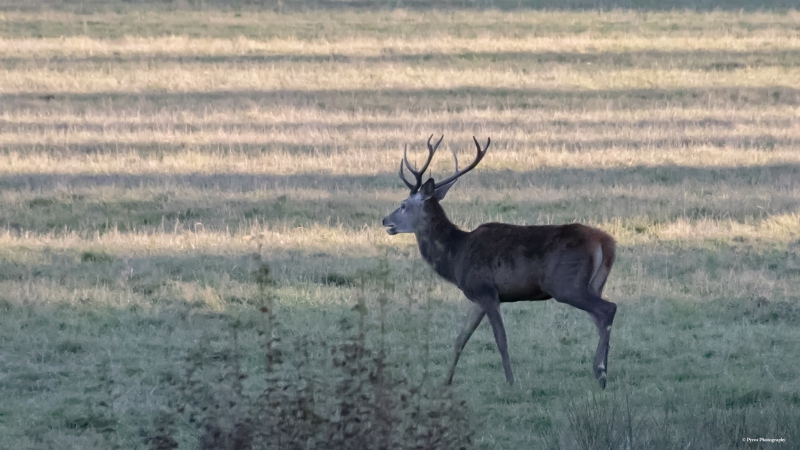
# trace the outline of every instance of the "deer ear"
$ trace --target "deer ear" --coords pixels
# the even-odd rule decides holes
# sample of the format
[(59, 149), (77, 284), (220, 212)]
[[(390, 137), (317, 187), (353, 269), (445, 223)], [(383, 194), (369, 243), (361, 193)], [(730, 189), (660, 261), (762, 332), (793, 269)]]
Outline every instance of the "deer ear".
[(449, 190), (458, 180), (459, 179), (456, 179), (444, 185), (437, 187), (434, 194), (436, 198), (440, 201), (443, 200)]
[(419, 191), (424, 200), (427, 200), (432, 197), (435, 193), (435, 183), (433, 179), (429, 178), (421, 187)]

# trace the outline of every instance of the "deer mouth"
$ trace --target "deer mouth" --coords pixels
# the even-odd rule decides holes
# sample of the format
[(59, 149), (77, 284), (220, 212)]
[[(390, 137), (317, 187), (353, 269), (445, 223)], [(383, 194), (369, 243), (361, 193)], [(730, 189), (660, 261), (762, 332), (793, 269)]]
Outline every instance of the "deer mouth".
[(390, 221), (388, 216), (382, 220), (382, 225), (388, 228), (386, 230), (389, 235), (394, 235), (398, 234), (397, 230), (396, 229), (396, 224), (395, 224)]

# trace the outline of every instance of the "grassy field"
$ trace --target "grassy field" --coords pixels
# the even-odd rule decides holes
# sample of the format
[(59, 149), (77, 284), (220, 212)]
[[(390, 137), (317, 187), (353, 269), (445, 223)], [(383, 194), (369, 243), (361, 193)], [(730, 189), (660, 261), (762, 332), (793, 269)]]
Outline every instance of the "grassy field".
[[(392, 372), (439, 390), (467, 304), (458, 290), (435, 278), (421, 260), (412, 235), (388, 236), (379, 223), (408, 194), (395, 173), (405, 143), (418, 159), (430, 133), (446, 135), (433, 175), (451, 172), (450, 148), (470, 156), (472, 135), (493, 141), (482, 165), (458, 184), (443, 204), (452, 221), (467, 229), (491, 220), (533, 225), (578, 221), (605, 229), (618, 240), (618, 257), (604, 295), (619, 306), (611, 343), (608, 390), (600, 391), (590, 369), (597, 332), (586, 314), (553, 301), (507, 305), (503, 309), (517, 384), (507, 387), (489, 326), (483, 323), (462, 354), (452, 394), (464, 400), (476, 448), (788, 448), (800, 445), (800, 71), (800, 12), (585, 12), (413, 11), (272, 13), (268, 12), (104, 10), (90, 13), (45, 9), (0, 14), (0, 399), (0, 448), (145, 448), (159, 417), (170, 416), (180, 448), (196, 448), (203, 432), (180, 410), (192, 357), (212, 367), (239, 365), (245, 397), (265, 389), (263, 302), (254, 275), (265, 261), (271, 267), (278, 325), (286, 366), (323, 386), (336, 376), (329, 349), (354, 335), (356, 299), (366, 298), (366, 346), (387, 348)], [(747, 438), (783, 438), (784, 444), (746, 442)], [(380, 315), (380, 297), (389, 299)]]

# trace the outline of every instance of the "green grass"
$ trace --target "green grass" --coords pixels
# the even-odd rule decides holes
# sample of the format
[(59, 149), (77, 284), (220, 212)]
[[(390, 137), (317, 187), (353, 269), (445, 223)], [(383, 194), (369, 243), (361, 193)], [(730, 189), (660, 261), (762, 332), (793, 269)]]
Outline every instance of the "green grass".
[[(356, 299), (367, 297), (366, 347), (387, 346), (390, 372), (439, 390), (467, 304), (458, 290), (435, 278), (420, 258), (412, 236), (387, 236), (379, 222), (407, 195), (395, 173), (405, 143), (416, 157), (430, 133), (446, 134), (442, 150), (472, 151), (471, 136), (493, 137), (489, 155), (449, 195), (443, 206), (452, 220), (467, 229), (489, 220), (528, 224), (581, 222), (602, 228), (618, 238), (618, 257), (604, 296), (620, 305), (612, 334), (608, 389), (600, 392), (590, 369), (597, 333), (586, 314), (553, 301), (502, 306), (517, 384), (507, 387), (489, 326), (483, 323), (467, 345), (456, 372), (454, 395), (465, 400), (476, 448), (773, 448), (776, 444), (744, 442), (746, 438), (783, 438), (790, 447), (800, 440), (800, 378), (797, 373), (800, 314), (800, 17), (796, 11), (741, 12), (733, 1), (714, 11), (556, 11), (327, 9), (288, 13), (170, 4), (155, 12), (117, 1), (78, 6), (46, 2), (25, 10), (5, 9), (0, 20), (0, 406), (0, 448), (145, 448), (145, 437), (169, 427), (181, 448), (196, 448), (203, 432), (182, 407), (192, 357), (209, 367), (203, 382), (216, 389), (219, 372), (241, 364), (243, 396), (254, 400), (266, 388), (262, 303), (254, 274), (265, 260), (272, 268), (281, 346), (288, 373), (312, 379), (320, 395), (336, 376), (329, 352), (351, 338), (357, 326)], [(380, 278), (379, 263), (388, 261), (391, 287), (360, 286), (361, 278)], [(449, 158), (442, 154), (432, 166), (438, 176), (453, 170)], [(389, 299), (381, 334), (378, 297)]]

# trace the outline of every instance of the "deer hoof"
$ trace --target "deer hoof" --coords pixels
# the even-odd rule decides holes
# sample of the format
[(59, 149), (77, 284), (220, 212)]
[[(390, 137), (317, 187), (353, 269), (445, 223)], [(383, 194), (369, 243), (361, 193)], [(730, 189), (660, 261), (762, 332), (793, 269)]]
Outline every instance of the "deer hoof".
[(606, 371), (601, 369), (597, 375), (598, 376), (596, 376), (600, 385), (601, 389), (605, 389), (606, 385), (607, 376)]
[(600, 385), (601, 389), (605, 389), (606, 386), (607, 374), (604, 364), (601, 364), (595, 368), (595, 375)]

